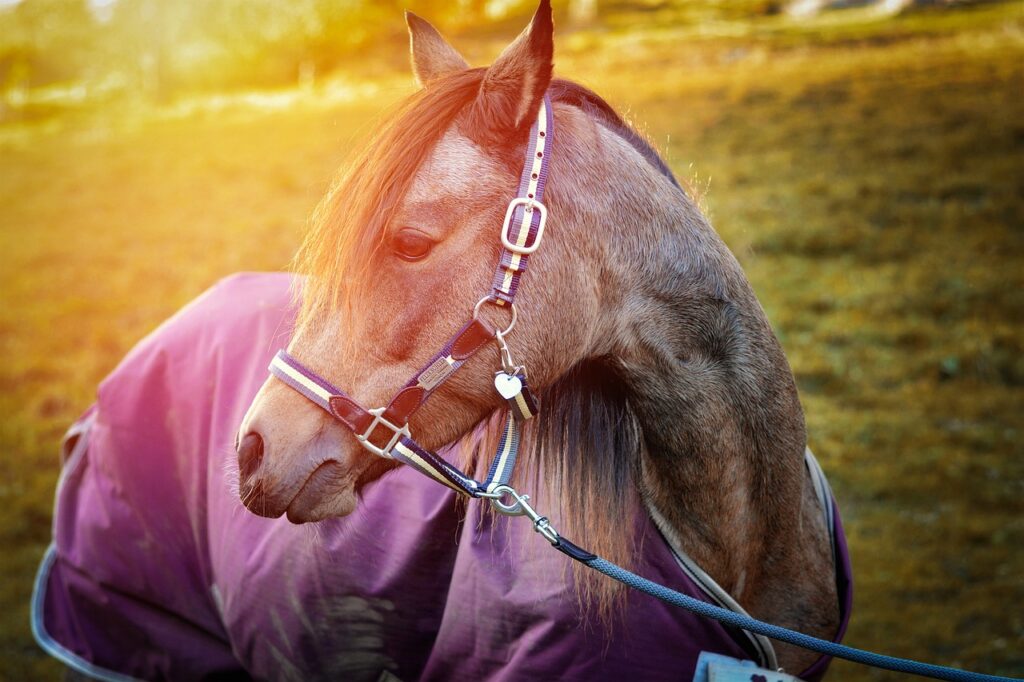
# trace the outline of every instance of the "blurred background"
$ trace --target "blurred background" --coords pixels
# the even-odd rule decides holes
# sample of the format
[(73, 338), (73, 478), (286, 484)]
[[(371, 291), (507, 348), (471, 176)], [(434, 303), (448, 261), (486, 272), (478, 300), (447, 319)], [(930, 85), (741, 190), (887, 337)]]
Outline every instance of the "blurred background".
[[(595, 88), (644, 131), (695, 194), (745, 268), (791, 360), (807, 414), (810, 442), (830, 477), (846, 519), (856, 576), (855, 615), (846, 641), (885, 652), (1008, 675), (1024, 675), (1024, 243), (1024, 2), (797, 0), (567, 0), (556, 3), (556, 72)], [(375, 117), (412, 90), (402, 9), (408, 8), (435, 22), (474, 64), (487, 64), (525, 24), (534, 6), (518, 0), (292, 0), (0, 0), (0, 466), (0, 679), (58, 679), (62, 671), (33, 644), (27, 621), (32, 578), (48, 540), (59, 440), (66, 426), (91, 403), (96, 384), (137, 340), (219, 278), (235, 271), (286, 268), (307, 218), (354, 141), (372, 132)], [(889, 680), (895, 676), (837, 662), (833, 680)]]

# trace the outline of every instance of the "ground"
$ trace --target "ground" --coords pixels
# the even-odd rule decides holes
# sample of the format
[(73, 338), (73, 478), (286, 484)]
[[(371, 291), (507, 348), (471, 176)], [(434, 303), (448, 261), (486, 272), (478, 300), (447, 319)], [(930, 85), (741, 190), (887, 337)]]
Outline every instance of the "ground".
[[(755, 23), (673, 28), (657, 16), (626, 32), (612, 20), (601, 30), (576, 32), (559, 43), (557, 72), (595, 87), (644, 129), (681, 178), (686, 178), (744, 267), (792, 362), (806, 411), (810, 442), (833, 484), (846, 522), (856, 576), (855, 613), (846, 642), (888, 653), (1004, 674), (1024, 675), (1024, 359), (1024, 10), (1012, 3), (884, 20), (853, 13), (795, 30), (784, 16)], [(404, 79), (384, 80), (349, 97), (298, 94), (276, 109), (246, 101), (58, 116), (40, 114), (0, 125), (0, 349), (0, 547), (0, 679), (58, 679), (61, 670), (34, 645), (27, 625), (32, 575), (47, 543), (62, 430), (91, 402), (96, 384), (140, 337), (219, 278), (234, 271), (286, 268), (309, 214), (354, 140), (366, 134), (375, 114), (409, 90)], [(832, 679), (879, 680), (896, 677), (839, 662)]]

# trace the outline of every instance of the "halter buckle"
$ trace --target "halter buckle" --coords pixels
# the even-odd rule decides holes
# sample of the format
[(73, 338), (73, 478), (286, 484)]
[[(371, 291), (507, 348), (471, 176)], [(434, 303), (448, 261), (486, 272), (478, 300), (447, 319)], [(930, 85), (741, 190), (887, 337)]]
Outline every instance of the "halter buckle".
[[(378, 456), (390, 459), (395, 458), (391, 451), (402, 437), (412, 437), (408, 424), (399, 427), (383, 417), (386, 407), (380, 407), (367, 410), (369, 414), (373, 415), (374, 419), (362, 435), (356, 434), (357, 441), (366, 449)], [(378, 425), (383, 425), (393, 433), (386, 446), (382, 448), (376, 446), (368, 440)]]
[[(504, 247), (509, 251), (523, 255), (530, 255), (539, 248), (544, 232), (547, 216), (547, 208), (540, 202), (531, 198), (517, 197), (510, 202), (507, 209), (501, 233), (501, 240)], [(510, 228), (515, 209), (521, 205), (529, 216), (535, 208), (539, 213), (539, 220), (536, 234), (531, 244), (525, 245), (519, 245), (512, 242), (509, 237)], [(531, 214), (525, 228), (529, 233), (529, 223), (533, 223)]]

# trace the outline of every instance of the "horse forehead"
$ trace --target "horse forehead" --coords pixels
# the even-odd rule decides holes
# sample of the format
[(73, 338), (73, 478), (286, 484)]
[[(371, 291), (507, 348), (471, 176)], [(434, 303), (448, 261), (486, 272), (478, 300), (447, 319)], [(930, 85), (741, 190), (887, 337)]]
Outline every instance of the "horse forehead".
[(469, 199), (474, 195), (503, 182), (505, 175), (498, 163), (467, 137), (449, 129), (438, 142), (414, 178), (407, 196), (408, 202), (421, 202), (443, 197)]

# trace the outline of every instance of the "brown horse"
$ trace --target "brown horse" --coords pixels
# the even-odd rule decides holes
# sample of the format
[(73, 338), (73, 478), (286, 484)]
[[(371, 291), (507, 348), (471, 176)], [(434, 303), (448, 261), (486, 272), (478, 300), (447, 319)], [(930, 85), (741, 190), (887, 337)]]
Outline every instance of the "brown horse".
[[(609, 559), (628, 565), (635, 550), (624, 519), (639, 496), (672, 544), (699, 564), (753, 616), (829, 639), (840, 621), (828, 531), (804, 459), (806, 433), (794, 380), (783, 352), (739, 264), (661, 159), (599, 96), (574, 83), (553, 78), (553, 29), (550, 5), (545, 0), (526, 30), (487, 68), (473, 68), (426, 22), (409, 14), (413, 67), (421, 88), (389, 119), (323, 203), (297, 263), (306, 278), (300, 321), (288, 351), (365, 405), (382, 405), (465, 319), (488, 284), (498, 252), (497, 230), (517, 184), (526, 136), (546, 91), (552, 98), (556, 128), (546, 202), (550, 216), (543, 246), (533, 257), (518, 298), (519, 320), (508, 340), (542, 398), (541, 418), (525, 432), (524, 462), (536, 485), (544, 484), (561, 530)], [(352, 513), (363, 485), (385, 474), (394, 463), (368, 454), (350, 433), (281, 382), (270, 378), (255, 397), (238, 435), (243, 502), (257, 514), (305, 522)], [(459, 371), (409, 423), (419, 443), (431, 449), (472, 436), (500, 410), (502, 401), (493, 391), (492, 363), (476, 358)], [(779, 664), (801, 671), (816, 655), (780, 645)], [(616, 603), (613, 587), (583, 581), (605, 611)], [(487, 450), (478, 437), (466, 453)]]

